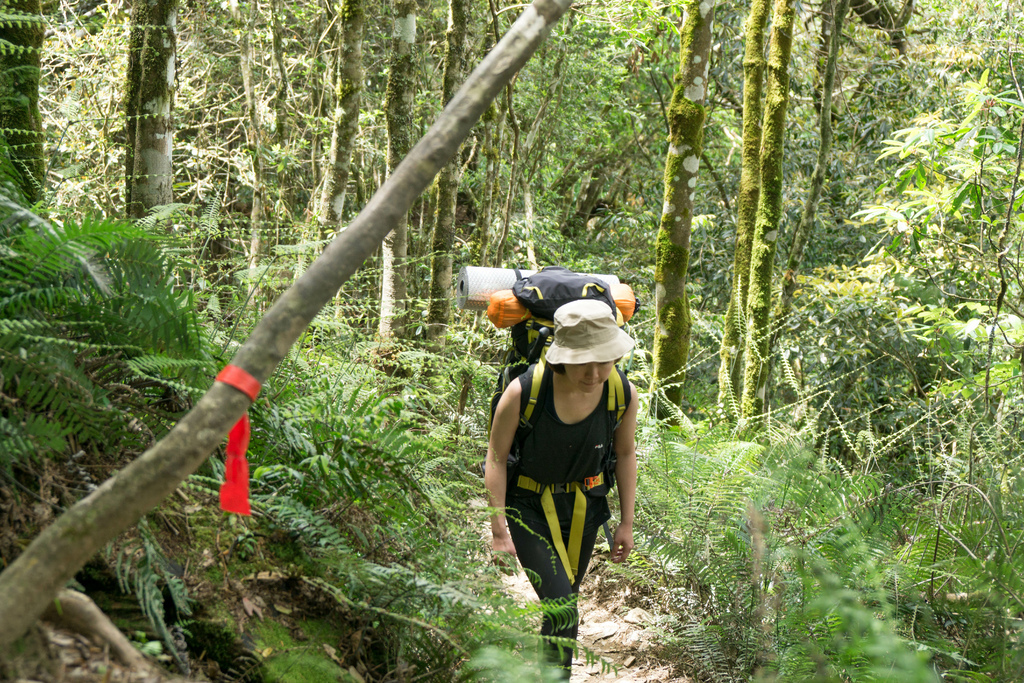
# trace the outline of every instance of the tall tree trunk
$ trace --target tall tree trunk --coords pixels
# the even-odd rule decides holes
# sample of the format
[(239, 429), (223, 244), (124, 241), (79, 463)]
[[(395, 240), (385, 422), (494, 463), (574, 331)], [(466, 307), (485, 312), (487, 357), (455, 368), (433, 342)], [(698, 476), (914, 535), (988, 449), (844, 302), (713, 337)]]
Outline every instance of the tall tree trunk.
[(769, 357), (788, 318), (797, 286), (797, 276), (805, 248), (813, 230), (819, 201), (824, 184), (831, 153), (832, 141), (832, 114), (831, 107), (835, 81), (835, 73), (844, 22), (851, 0), (838, 0), (833, 17), (827, 17), (822, 21), (830, 21), (831, 32), (821, 96), (821, 109), (819, 117), (820, 142), (816, 165), (811, 177), (808, 195), (805, 200), (800, 222), (794, 234), (789, 253), (780, 299), (775, 309)]
[[(429, 340), (437, 340), (443, 337), (450, 320), (451, 310), (454, 227), (457, 196), (461, 173), (461, 161), (458, 155), (442, 169), (437, 181), (437, 205), (431, 242), (431, 273), (426, 333)], [(442, 104), (446, 105), (454, 95), (465, 71), (465, 48), (468, 23), (469, 0), (449, 0), (449, 12), (442, 82)]]
[[(274, 142), (278, 150), (287, 150), (290, 145), (291, 131), (290, 118), (288, 112), (288, 101), (291, 94), (287, 70), (284, 59), (284, 39), (281, 21), (282, 7), (281, 0), (271, 0), (270, 5), (271, 20), (272, 50), (275, 79), (275, 92), (274, 101), (275, 121)], [(294, 220), (295, 197), (294, 186), (294, 168), (286, 157), (278, 162), (277, 182), (279, 193), (279, 200), (273, 213), (279, 231), (282, 217), (288, 224)], [(275, 242), (281, 241), (278, 233), (275, 237)]]
[(7, 17), (0, 20), (3, 37), (11, 45), (0, 52), (0, 134), (5, 137), (12, 164), (20, 171), (19, 186), (29, 204), (34, 204), (42, 198), (45, 181), (45, 165), (42, 127), (39, 106), (40, 61), (44, 34), (44, 26), (40, 0), (7, 0), (2, 11), (6, 14), (18, 16), (17, 20)]
[[(492, 103), (482, 118), (484, 129), (483, 145), (481, 156), (485, 163), (485, 174), (482, 198), (477, 216), (477, 226), (472, 238), (470, 263), (474, 265), (486, 266), (490, 249), (490, 234), (494, 204), (499, 176), (500, 160), (506, 109), (499, 107)], [(488, 51), (500, 38), (497, 11), (493, 0), (489, 0), (490, 18), (486, 32), (484, 53)]]
[(505, 118), (505, 109), (500, 110), (492, 104), (482, 118), (484, 130), (482, 156), (485, 163), (484, 185), (474, 233), (472, 238), (470, 264), (486, 267), (490, 249), (490, 232), (494, 202), (498, 182), (501, 147), (503, 138), (502, 134)]
[(720, 350), (719, 389), (719, 403), (734, 420), (739, 418), (742, 389), (745, 318), (749, 285), (751, 244), (761, 187), (760, 170), (760, 157), (763, 113), (762, 96), (765, 66), (764, 47), (764, 33), (770, 7), (769, 0), (753, 0), (745, 27), (742, 163), (738, 201), (734, 261), (733, 284), (725, 320), (723, 338)]
[(337, 30), (339, 46), (335, 79), (335, 105), (329, 163), (318, 212), (320, 239), (327, 239), (334, 230), (340, 230), (353, 149), (358, 126), (363, 77), (362, 52), (364, 9), (362, 0), (342, 0), (338, 16), (339, 26)]
[(520, 154), (520, 144), (521, 132), (517, 116), (513, 107), (512, 83), (506, 88), (505, 97), (505, 107), (507, 120), (512, 130), (512, 143), (508, 186), (506, 194), (502, 217), (502, 229), (495, 248), (493, 266), (499, 268), (503, 265), (505, 247), (510, 227), (512, 201), (518, 181)]
[(246, 131), (248, 153), (253, 167), (254, 183), (252, 189), (252, 202), (250, 214), (250, 241), (248, 259), (249, 270), (255, 269), (259, 263), (262, 246), (262, 225), (264, 190), (263, 166), (261, 161), (262, 147), (262, 135), (256, 101), (253, 64), (254, 60), (250, 36), (255, 24), (255, 7), (251, 8), (252, 13), (248, 19), (242, 16), (237, 0), (229, 0), (231, 13), (239, 33), (240, 63), (246, 104), (248, 123)]
[(133, 151), (128, 210), (129, 217), (137, 219), (146, 215), (154, 207), (173, 202), (173, 178), (172, 155), (173, 127), (172, 114), (175, 80), (177, 0), (135, 0), (133, 11), (132, 47), (138, 46), (137, 63), (129, 65), (129, 78), (138, 77), (137, 81), (128, 84), (126, 91), (133, 100), (128, 111), (134, 118), (127, 121), (126, 126), (135, 128), (131, 138)]
[[(355, 220), (287, 292), (277, 300), (230, 362), (265, 383), (313, 318), (379, 245), (382, 238), (406, 213), (444, 163), (453, 156), (491, 100), (547, 36), (551, 26), (569, 8), (570, 0), (536, 0), (523, 14), (496, 49), (476, 69), (451, 104)], [(46, 529), (0, 574), (0, 659), (10, 654), (14, 644), (34, 623), (65, 584), (102, 547), (167, 497), (204, 462), (251, 403), (247, 395), (218, 381), (159, 442), (71, 508)]]
[[(385, 115), (388, 139), (387, 150), (388, 178), (411, 148), (412, 112), (415, 90), (412, 52), (416, 36), (417, 6), (415, 0), (394, 0), (394, 23), (385, 106)], [(395, 336), (402, 329), (402, 313), (406, 298), (406, 258), (408, 251), (408, 216), (403, 216), (384, 240), (379, 335), (386, 339)]]
[(702, 149), (712, 24), (714, 17), (714, 4), (698, 0), (688, 0), (685, 4), (685, 22), (681, 33), (680, 60), (668, 113), (669, 145), (664, 174), (664, 205), (656, 242), (655, 290), (656, 300), (653, 382), (663, 397), (656, 403), (659, 418), (672, 419), (677, 413), (683, 397), (682, 387), (689, 350), (691, 319), (686, 288), (695, 190)]
[(761, 190), (751, 248), (751, 261), (747, 311), (748, 325), (745, 352), (746, 360), (741, 412), (757, 426), (765, 408), (768, 379), (773, 266), (782, 212), (783, 153), (789, 90), (789, 67), (792, 44), (792, 32), (795, 16), (792, 0), (775, 0), (768, 60), (761, 162)]

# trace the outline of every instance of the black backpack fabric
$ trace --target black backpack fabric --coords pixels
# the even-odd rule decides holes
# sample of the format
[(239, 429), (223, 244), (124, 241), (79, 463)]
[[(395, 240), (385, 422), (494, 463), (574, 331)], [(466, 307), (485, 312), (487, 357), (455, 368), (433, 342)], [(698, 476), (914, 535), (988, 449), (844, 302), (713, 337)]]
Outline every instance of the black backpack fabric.
[(544, 353), (552, 340), (554, 325), (553, 319), (555, 311), (563, 304), (582, 299), (593, 299), (605, 302), (621, 324), (621, 318), (612, 295), (611, 288), (604, 280), (593, 276), (576, 273), (562, 266), (548, 266), (533, 274), (519, 279), (513, 284), (512, 291), (516, 298), (531, 314), (530, 318), (513, 326), (511, 330), (511, 345), (504, 358), (491, 402), (490, 418), (492, 423), (498, 400), (506, 387), (532, 364), (543, 359)]

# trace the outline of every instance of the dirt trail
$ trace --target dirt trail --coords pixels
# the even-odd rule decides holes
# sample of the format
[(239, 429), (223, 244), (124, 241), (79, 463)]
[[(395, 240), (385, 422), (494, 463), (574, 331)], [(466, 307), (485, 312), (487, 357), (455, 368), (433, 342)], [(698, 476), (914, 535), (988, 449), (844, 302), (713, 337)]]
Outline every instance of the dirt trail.
[[(601, 583), (601, 566), (607, 558), (606, 553), (596, 555), (581, 588), (581, 622), (578, 639), (582, 647), (599, 656), (602, 661), (588, 666), (584, 655), (578, 654), (574, 662), (571, 683), (598, 683), (604, 681), (618, 681), (624, 683), (687, 682), (693, 679), (672, 675), (670, 666), (653, 658), (651, 654), (654, 634), (647, 629), (653, 626), (653, 615), (640, 608), (629, 608), (619, 599), (602, 600), (594, 597), (595, 592), (608, 596), (608, 589), (595, 591), (595, 584)], [(503, 577), (508, 592), (524, 603), (538, 600), (522, 568), (515, 575)]]

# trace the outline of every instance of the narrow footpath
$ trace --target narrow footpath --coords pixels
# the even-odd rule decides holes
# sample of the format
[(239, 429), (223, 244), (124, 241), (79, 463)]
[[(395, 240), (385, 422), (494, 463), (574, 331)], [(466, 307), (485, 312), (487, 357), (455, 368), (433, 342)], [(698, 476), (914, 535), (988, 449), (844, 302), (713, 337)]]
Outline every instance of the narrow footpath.
[[(653, 624), (653, 615), (640, 608), (628, 608), (621, 599), (610, 598), (610, 591), (600, 590), (602, 567), (607, 560), (608, 552), (596, 552), (589, 571), (582, 585), (580, 606), (581, 622), (578, 639), (581, 646), (574, 661), (571, 683), (597, 683), (605, 681), (617, 681), (621, 683), (643, 683), (668, 682), (689, 683), (692, 679), (672, 674), (672, 667), (652, 656), (654, 636), (650, 629)], [(523, 604), (538, 599), (524, 572), (521, 568), (515, 575), (503, 577), (503, 582), (510, 594)], [(601, 661), (588, 665), (586, 661), (585, 649), (597, 655)]]

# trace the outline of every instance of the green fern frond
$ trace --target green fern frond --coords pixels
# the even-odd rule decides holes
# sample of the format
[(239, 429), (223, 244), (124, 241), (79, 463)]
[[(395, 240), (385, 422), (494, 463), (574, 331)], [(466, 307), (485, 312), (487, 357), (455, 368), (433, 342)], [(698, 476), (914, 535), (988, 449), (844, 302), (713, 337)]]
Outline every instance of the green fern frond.
[(190, 209), (191, 205), (180, 203), (171, 203), (154, 207), (142, 218), (137, 220), (136, 223), (139, 227), (148, 232), (152, 232), (156, 230), (161, 223), (173, 217)]

